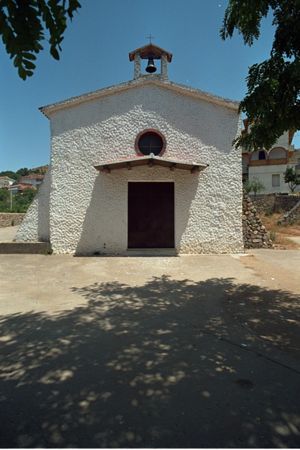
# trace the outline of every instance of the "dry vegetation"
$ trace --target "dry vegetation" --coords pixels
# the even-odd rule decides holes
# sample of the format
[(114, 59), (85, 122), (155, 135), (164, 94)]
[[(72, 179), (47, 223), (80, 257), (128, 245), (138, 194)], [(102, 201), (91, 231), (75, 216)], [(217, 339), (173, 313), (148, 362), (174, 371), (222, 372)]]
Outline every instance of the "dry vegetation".
[(289, 239), (289, 237), (300, 237), (300, 223), (295, 223), (291, 225), (277, 225), (278, 220), (282, 217), (282, 213), (274, 213), (271, 215), (261, 214), (260, 217), (264, 225), (269, 232), (272, 239), (275, 245), (275, 248), (284, 249), (296, 249), (300, 247), (297, 243)]

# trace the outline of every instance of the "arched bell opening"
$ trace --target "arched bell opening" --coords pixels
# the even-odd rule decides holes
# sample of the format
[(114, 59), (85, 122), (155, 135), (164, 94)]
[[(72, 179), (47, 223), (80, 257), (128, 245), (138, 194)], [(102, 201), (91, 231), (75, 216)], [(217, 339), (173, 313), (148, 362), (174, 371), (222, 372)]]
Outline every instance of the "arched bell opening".
[(172, 60), (172, 54), (165, 50), (151, 43), (151, 44), (145, 46), (137, 49), (129, 53), (129, 60), (134, 62), (134, 79), (138, 78), (141, 76), (156, 74), (157, 70), (157, 60), (160, 60), (160, 74), (158, 74), (161, 78), (166, 79), (168, 78), (167, 73), (167, 66)]

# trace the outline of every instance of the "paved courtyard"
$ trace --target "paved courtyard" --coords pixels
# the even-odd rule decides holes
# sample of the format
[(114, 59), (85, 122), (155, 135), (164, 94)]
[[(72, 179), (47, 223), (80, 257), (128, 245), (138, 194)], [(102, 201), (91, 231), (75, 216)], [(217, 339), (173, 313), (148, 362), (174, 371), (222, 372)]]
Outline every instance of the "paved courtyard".
[(127, 258), (53, 256), (31, 255), (0, 255), (0, 357), (0, 446), (5, 447), (300, 447), (300, 331), (299, 327), (300, 289), (300, 251), (258, 250), (246, 255)]
[(4, 227), (0, 227), (0, 242), (9, 242), (13, 241), (19, 228), (18, 224), (17, 226)]

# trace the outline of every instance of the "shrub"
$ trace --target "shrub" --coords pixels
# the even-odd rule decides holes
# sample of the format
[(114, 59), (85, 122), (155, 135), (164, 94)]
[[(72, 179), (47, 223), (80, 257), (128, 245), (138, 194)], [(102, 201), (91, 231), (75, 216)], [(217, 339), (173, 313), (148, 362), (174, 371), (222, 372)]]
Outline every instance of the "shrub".
[(248, 195), (251, 192), (253, 192), (255, 196), (260, 192), (264, 190), (265, 190), (265, 188), (264, 186), (258, 179), (254, 178), (251, 180), (247, 180), (244, 184), (244, 188)]

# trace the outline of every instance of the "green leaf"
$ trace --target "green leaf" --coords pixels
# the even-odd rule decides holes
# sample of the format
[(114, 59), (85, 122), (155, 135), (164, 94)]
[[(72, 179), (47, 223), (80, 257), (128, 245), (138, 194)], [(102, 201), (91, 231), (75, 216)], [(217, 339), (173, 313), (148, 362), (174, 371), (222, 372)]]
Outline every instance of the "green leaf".
[(51, 47), (50, 50), (50, 52), (54, 59), (55, 58), (57, 60), (61, 59), (60, 58), (59, 54), (55, 47)]
[(52, 57), (58, 60), (60, 47), (67, 24), (68, 19), (73, 17), (73, 13), (78, 10), (81, 6), (78, 0), (0, 0), (0, 35), (8, 55), (13, 61), (14, 66), (17, 68), (20, 78), (25, 79), (33, 74), (36, 65), (31, 62), (36, 60), (36, 56), (43, 48), (42, 43), (47, 35), (48, 40)]
[(22, 53), (22, 56), (28, 60), (36, 60), (36, 55), (35, 55), (32, 53), (31, 53), (26, 52)]
[(23, 59), (23, 63), (25, 67), (26, 65), (26, 69), (35, 69), (36, 65), (30, 61)]
[(26, 70), (22, 67), (18, 67), (18, 73), (21, 79), (25, 80), (27, 76), (27, 74)]

